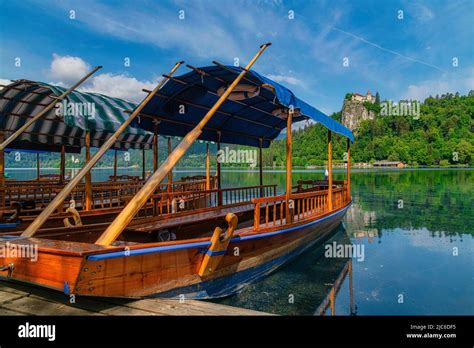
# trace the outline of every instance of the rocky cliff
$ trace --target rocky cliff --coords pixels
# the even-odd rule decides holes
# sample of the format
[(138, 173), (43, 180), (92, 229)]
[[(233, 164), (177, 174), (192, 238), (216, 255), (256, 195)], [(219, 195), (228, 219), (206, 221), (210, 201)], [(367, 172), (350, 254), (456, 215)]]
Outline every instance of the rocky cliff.
[(362, 120), (370, 120), (374, 119), (375, 115), (373, 111), (368, 111), (362, 102), (349, 100), (345, 99), (343, 104), (341, 120), (342, 124), (351, 130), (355, 130), (359, 125)]

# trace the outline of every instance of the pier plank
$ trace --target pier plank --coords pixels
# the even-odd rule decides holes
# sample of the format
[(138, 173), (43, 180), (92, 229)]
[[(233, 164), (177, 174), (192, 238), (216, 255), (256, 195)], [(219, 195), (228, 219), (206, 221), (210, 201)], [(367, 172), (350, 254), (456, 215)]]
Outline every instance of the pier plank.
[(102, 314), (110, 316), (150, 316), (163, 315), (161, 314), (149, 311), (142, 310), (125, 306), (116, 306), (99, 312)]
[(1, 307), (4, 308), (17, 311), (25, 314), (26, 315), (37, 315), (41, 316), (54, 315), (62, 316), (67, 315), (96, 315), (96, 313), (93, 313), (61, 303), (53, 302), (32, 297), (33, 296), (26, 296), (13, 301), (8, 302), (1, 304)]
[(70, 297), (61, 292), (38, 287), (34, 286), (30, 286), (18, 283), (8, 283), (8, 287), (0, 281), (0, 304), (1, 302), (1, 291), (24, 295), (32, 298), (45, 299), (76, 308), (85, 310), (91, 312), (97, 312), (97, 313), (115, 306), (112, 304), (108, 303), (92, 298), (77, 296), (76, 295), (74, 304), (70, 302)]
[(1, 291), (0, 289), (0, 305), (4, 303), (9, 302), (25, 296), (23, 295), (17, 294), (9, 292)]
[(4, 292), (12, 293), (21, 295), (26, 296), (30, 295), (29, 294), (28, 290), (27, 292), (28, 287), (23, 286), (19, 285), (17, 288), (16, 284), (8, 284), (8, 286), (6, 282), (1, 282), (0, 280), (0, 290)]
[(271, 314), (204, 301), (186, 299), (182, 301), (170, 299), (149, 298), (137, 300), (113, 298), (90, 298), (76, 295), (74, 303), (70, 303), (68, 296), (58, 291), (12, 282), (0, 281), (0, 315), (95, 315), (118, 316), (183, 316), (252, 315), (271, 315)]
[(0, 316), (21, 316), (24, 314), (15, 311), (9, 310), (4, 308), (0, 308)]

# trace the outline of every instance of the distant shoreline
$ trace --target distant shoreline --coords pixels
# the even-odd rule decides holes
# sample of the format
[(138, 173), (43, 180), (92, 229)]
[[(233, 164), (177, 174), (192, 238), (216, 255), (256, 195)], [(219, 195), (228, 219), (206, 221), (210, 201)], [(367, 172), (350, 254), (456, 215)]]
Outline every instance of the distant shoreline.
[[(430, 166), (406, 167), (402, 168), (392, 167), (355, 167), (351, 166), (351, 170), (362, 171), (389, 171), (418, 170), (441, 169), (461, 169), (465, 170), (474, 169), (474, 167), (464, 166)], [(223, 172), (229, 171), (248, 172), (259, 172), (258, 168), (233, 167), (235, 168), (222, 168)], [(293, 167), (291, 171), (296, 172), (300, 171), (303, 172), (324, 172), (325, 166), (313, 168), (303, 168)], [(177, 168), (172, 171), (175, 172), (186, 172), (195, 171), (204, 172), (206, 168), (200, 167), (185, 167), (183, 168)], [(284, 172), (287, 170), (283, 167), (264, 167), (264, 172)], [(31, 168), (5, 168), (5, 171), (36, 171), (38, 168), (33, 167)], [(117, 170), (126, 170), (141, 171), (141, 168), (127, 167), (117, 167)], [(347, 168), (341, 167), (334, 167), (332, 171), (339, 172), (345, 172)], [(113, 167), (99, 167), (98, 168), (94, 168), (91, 170), (113, 170)], [(41, 168), (41, 171), (48, 170), (54, 170), (59, 171), (59, 168), (49, 167)], [(66, 171), (77, 170), (78, 172), (81, 168), (66, 168)], [(211, 172), (216, 170), (216, 168), (212, 167)]]

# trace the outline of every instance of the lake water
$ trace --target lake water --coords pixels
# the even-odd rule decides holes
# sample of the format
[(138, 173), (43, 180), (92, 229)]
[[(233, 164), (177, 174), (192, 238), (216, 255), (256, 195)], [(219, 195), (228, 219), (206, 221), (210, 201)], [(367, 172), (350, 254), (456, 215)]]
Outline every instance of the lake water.
[[(421, 169), (415, 170), (403, 170), (352, 171), (352, 193), (354, 202), (342, 224), (327, 243), (315, 247), (265, 279), (248, 287), (238, 294), (216, 302), (279, 314), (298, 315), (317, 315), (317, 309), (350, 259), (325, 257), (325, 245), (334, 242), (341, 244), (352, 244), (364, 251), (363, 257), (352, 257), (352, 281), (353, 305), (351, 311), (350, 300), (349, 274), (344, 277), (335, 301), (335, 311), (337, 315), (474, 315), (474, 169)], [(223, 171), (223, 186), (227, 187), (258, 184), (258, 172), (236, 171)], [(286, 174), (280, 171), (265, 171), (264, 184), (276, 183), (282, 193)], [(323, 171), (296, 171), (293, 175), (294, 181), (301, 179), (323, 179)], [(24, 179), (35, 177), (35, 170), (8, 170), (11, 176)], [(98, 169), (93, 172), (93, 179), (98, 180), (107, 178), (111, 173), (108, 169)], [(174, 178), (204, 172), (199, 171), (182, 171), (175, 172)], [(119, 174), (140, 175), (141, 170), (120, 169)], [(345, 179), (345, 172), (335, 171), (335, 179)]]

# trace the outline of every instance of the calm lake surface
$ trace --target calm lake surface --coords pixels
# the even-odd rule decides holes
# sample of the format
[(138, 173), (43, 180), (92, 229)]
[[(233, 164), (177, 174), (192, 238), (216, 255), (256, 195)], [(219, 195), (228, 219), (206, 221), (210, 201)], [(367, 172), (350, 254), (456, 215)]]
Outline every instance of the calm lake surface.
[[(325, 244), (353, 244), (364, 251), (363, 257), (352, 257), (353, 309), (350, 309), (349, 275), (345, 275), (335, 301), (335, 311), (337, 315), (407, 315), (474, 315), (474, 169), (421, 169), (415, 170), (403, 170), (352, 171), (352, 193), (354, 202), (342, 224), (335, 232), (331, 239), (307, 252), (262, 281), (249, 286), (238, 294), (215, 302), (279, 314), (296, 315), (318, 315), (318, 308), (350, 259), (325, 257)], [(258, 184), (258, 172), (236, 171), (223, 171), (223, 186), (230, 187)], [(283, 192), (285, 173), (276, 171), (265, 171), (264, 184), (276, 183)], [(293, 175), (294, 182), (300, 179), (323, 179), (323, 171), (296, 171)], [(36, 174), (35, 170), (10, 170), (10, 176), (21, 179), (34, 178)], [(105, 180), (112, 172), (108, 169), (93, 170), (93, 180)], [(177, 171), (173, 177), (198, 174), (204, 171)], [(118, 174), (140, 175), (141, 170), (120, 169)], [(345, 179), (345, 173), (336, 170), (335, 179)], [(56, 171), (42, 170), (43, 173)]]

